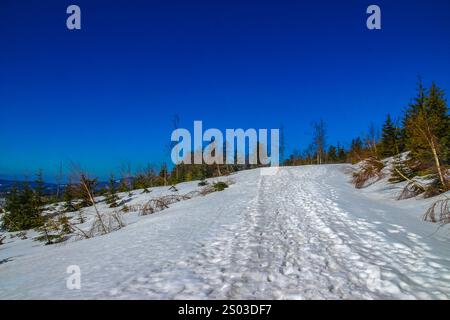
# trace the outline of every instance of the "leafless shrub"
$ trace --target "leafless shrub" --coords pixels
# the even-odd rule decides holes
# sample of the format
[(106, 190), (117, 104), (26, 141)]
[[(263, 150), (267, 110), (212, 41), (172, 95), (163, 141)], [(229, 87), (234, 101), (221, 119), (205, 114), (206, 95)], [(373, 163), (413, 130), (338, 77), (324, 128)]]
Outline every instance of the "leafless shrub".
[(120, 211), (124, 213), (135, 212), (139, 211), (141, 209), (142, 205), (138, 204), (134, 205), (129, 205), (125, 204)]
[(433, 197), (446, 192), (449, 189), (443, 189), (439, 181), (436, 177), (432, 175), (427, 176), (422, 178), (422, 182), (418, 182), (413, 178), (411, 179), (407, 178), (408, 184), (404, 188), (402, 192), (398, 198), (398, 200), (406, 199), (411, 198), (423, 194), (424, 198), (428, 198)]
[(224, 182), (229, 186), (235, 184), (235, 180), (230, 178), (231, 179), (226, 179)]
[(98, 210), (94, 196), (95, 187), (97, 183), (97, 178), (93, 179), (89, 178), (87, 173), (82, 170), (79, 166), (73, 163), (72, 166), (72, 170), (73, 174), (77, 176), (79, 180), (79, 189), (78, 191), (82, 200), (88, 205), (93, 207), (96, 217), (96, 221), (101, 229), (103, 234), (108, 233), (106, 226), (102, 219), (102, 215)]
[(76, 224), (73, 224), (71, 225), (74, 231), (73, 232), (74, 236), (79, 239), (86, 239), (91, 238), (91, 235), (89, 233), (75, 225)]
[(434, 179), (432, 182), (427, 185), (424, 195), (425, 198), (428, 198), (436, 196), (449, 190), (447, 187), (442, 187), (439, 180), (438, 179)]
[(89, 230), (86, 234), (87, 234), (89, 238), (99, 235), (103, 235), (122, 228), (126, 225), (125, 224), (120, 213), (116, 211), (112, 212), (114, 213), (101, 214), (95, 217), (95, 219)]
[(213, 185), (208, 185), (200, 189), (199, 194), (202, 196), (204, 196), (211, 193), (215, 192), (215, 189)]
[(450, 198), (445, 198), (447, 199), (441, 199), (433, 203), (429, 209), (428, 209), (423, 218), (425, 221), (429, 221), (435, 223), (439, 223), (440, 225), (444, 225), (450, 223)]
[(383, 169), (384, 165), (382, 162), (377, 159), (372, 157), (364, 160), (361, 164), (359, 169), (353, 172), (352, 184), (353, 183), (357, 189), (367, 186), (367, 181), (372, 180), (374, 182), (382, 178), (381, 170)]
[(184, 195), (184, 196), (186, 199), (190, 199), (195, 197), (199, 195), (200, 193), (201, 192), (195, 190), (193, 191), (192, 191)]
[(125, 224), (120, 213), (116, 211), (115, 211), (108, 216), (109, 217), (108, 226), (110, 230), (116, 230), (125, 227)]
[(161, 211), (165, 209), (169, 208), (169, 205), (183, 200), (187, 200), (193, 197), (190, 195), (166, 195), (168, 196), (164, 196), (152, 199), (143, 205), (139, 212), (139, 215), (146, 215)]
[(400, 200), (408, 199), (419, 195), (424, 192), (424, 189), (418, 184), (414, 181), (409, 181), (411, 182), (407, 183), (400, 194), (397, 199)]

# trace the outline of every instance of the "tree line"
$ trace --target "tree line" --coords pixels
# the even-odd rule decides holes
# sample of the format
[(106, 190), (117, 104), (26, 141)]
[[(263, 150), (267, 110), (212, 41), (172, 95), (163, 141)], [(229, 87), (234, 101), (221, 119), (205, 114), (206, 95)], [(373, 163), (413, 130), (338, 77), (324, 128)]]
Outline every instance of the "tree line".
[[(381, 159), (393, 156), (390, 182), (408, 181), (406, 191), (412, 195), (424, 193), (426, 197), (442, 193), (450, 189), (448, 169), (450, 161), (450, 122), (449, 109), (443, 91), (433, 82), (427, 90), (419, 81), (416, 95), (412, 101), (405, 109), (400, 119), (395, 120), (388, 114), (381, 128), (381, 135), (374, 125), (370, 125), (367, 133), (360, 137), (353, 138), (349, 146), (327, 144), (326, 124), (322, 120), (312, 124), (313, 133), (310, 145), (301, 152), (295, 151), (280, 163), (285, 166), (292, 166), (312, 164), (347, 163), (362, 163), (360, 169), (353, 174), (356, 187), (361, 187), (368, 179), (378, 176), (385, 165)], [(85, 207), (95, 205), (94, 197), (103, 195), (107, 204), (113, 208), (119, 205), (117, 192), (130, 192), (139, 188), (148, 193), (148, 188), (160, 186), (176, 185), (177, 183), (225, 175), (238, 171), (263, 166), (259, 164), (251, 164), (246, 160), (244, 164), (190, 164), (178, 163), (171, 169), (164, 163), (158, 168), (151, 166), (132, 175), (130, 164), (123, 166), (121, 176), (118, 180), (111, 174), (108, 184), (100, 187), (97, 178), (89, 178), (86, 173), (78, 172), (75, 182), (69, 182), (55, 195), (46, 192), (41, 170), (38, 172), (33, 188), (27, 181), (13, 187), (7, 195), (2, 216), (2, 228), (12, 232), (45, 226), (47, 219), (43, 213), (47, 205), (58, 202), (63, 202), (64, 212), (73, 212)], [(284, 131), (281, 131), (280, 153), (284, 158)], [(429, 183), (424, 184), (413, 178), (418, 176), (426, 178)], [(175, 118), (173, 126), (177, 127), (179, 119)]]
[[(385, 165), (381, 160), (389, 157), (393, 157), (390, 182), (408, 181), (415, 194), (424, 192), (426, 196), (432, 196), (446, 191), (450, 189), (448, 168), (450, 161), (450, 121), (449, 110), (444, 92), (433, 82), (428, 89), (419, 81), (416, 97), (407, 106), (399, 119), (395, 120), (388, 113), (381, 128), (381, 135), (372, 123), (364, 136), (353, 138), (349, 146), (345, 148), (339, 144), (326, 146), (325, 122), (321, 121), (313, 124), (313, 138), (311, 144), (302, 152), (296, 152), (283, 162), (286, 165), (321, 164), (328, 163), (353, 163), (362, 162), (361, 170), (356, 173), (356, 186), (362, 186), (364, 181), (380, 173)], [(429, 182), (425, 185), (421, 184), (413, 177), (423, 177)]]

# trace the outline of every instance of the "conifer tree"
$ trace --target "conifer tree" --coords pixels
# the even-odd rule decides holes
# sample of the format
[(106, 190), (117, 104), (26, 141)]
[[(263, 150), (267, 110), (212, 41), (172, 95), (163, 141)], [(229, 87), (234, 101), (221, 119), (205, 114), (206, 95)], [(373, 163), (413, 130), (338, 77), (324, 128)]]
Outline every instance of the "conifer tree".
[(6, 199), (5, 208), (5, 212), (2, 218), (2, 227), (9, 231), (19, 231), (37, 227), (43, 224), (41, 216), (42, 207), (36, 207), (36, 201), (35, 194), (30, 187), (28, 182), (23, 182), (20, 189), (16, 186), (12, 188)]
[(119, 200), (119, 198), (117, 195), (115, 184), (114, 176), (111, 174), (109, 181), (109, 185), (108, 190), (106, 196), (105, 202), (110, 205), (110, 208), (114, 208), (118, 206), (117, 200)]
[(402, 158), (402, 154), (396, 154), (393, 159), (391, 171), (391, 175), (388, 182), (395, 183), (401, 182), (414, 177), (415, 172), (413, 164), (413, 160), (408, 156)]
[(330, 145), (327, 152), (327, 162), (330, 163), (334, 163), (338, 162), (338, 156), (336, 147), (332, 145)]
[(361, 140), (358, 136), (357, 138), (353, 139), (348, 153), (349, 162), (354, 163), (364, 160), (363, 159), (362, 155), (363, 151), (363, 145)]
[(163, 180), (164, 186), (166, 186), (168, 182), (168, 171), (167, 166), (164, 162), (163, 165), (162, 165), (160, 170), (159, 175)]
[(41, 235), (35, 238), (38, 242), (39, 241), (45, 242), (45, 245), (48, 245), (63, 241), (67, 235), (73, 232), (73, 229), (69, 221), (68, 217), (64, 215), (61, 215), (55, 218), (48, 217), (43, 225), (42, 225), (36, 229)]
[(74, 203), (74, 192), (75, 187), (73, 184), (69, 183), (70, 184), (67, 184), (64, 190), (63, 196), (64, 204), (64, 211), (67, 212), (72, 212), (77, 210), (77, 209)]
[(44, 205), (46, 204), (45, 193), (46, 189), (45, 184), (43, 179), (43, 175), (41, 170), (40, 169), (36, 175), (35, 186), (33, 189), (34, 196), (33, 197), (33, 204), (37, 213), (41, 214), (43, 210)]
[(411, 151), (411, 156), (421, 162), (425, 168), (428, 167), (433, 168), (442, 189), (445, 190), (448, 188), (445, 175), (445, 165), (448, 160), (450, 144), (450, 119), (448, 113), (448, 107), (442, 90), (433, 83), (427, 95), (425, 90), (421, 84), (419, 84), (418, 93), (414, 101), (405, 112), (404, 127), (405, 125), (405, 141), (407, 149)]
[(338, 154), (338, 160), (341, 164), (342, 163), (346, 162), (347, 154), (344, 148), (340, 146), (339, 142), (337, 146)]
[(390, 157), (395, 155), (399, 153), (399, 131), (394, 124), (391, 119), (390, 115), (388, 114), (382, 128), (382, 134), (380, 143), (378, 148), (381, 156), (384, 157)]
[(21, 226), (18, 224), (16, 224), (19, 217), (20, 211), (20, 204), (19, 193), (18, 189), (16, 185), (14, 185), (6, 196), (6, 200), (4, 209), (5, 213), (2, 217), (2, 227), (8, 231), (16, 231), (21, 230)]

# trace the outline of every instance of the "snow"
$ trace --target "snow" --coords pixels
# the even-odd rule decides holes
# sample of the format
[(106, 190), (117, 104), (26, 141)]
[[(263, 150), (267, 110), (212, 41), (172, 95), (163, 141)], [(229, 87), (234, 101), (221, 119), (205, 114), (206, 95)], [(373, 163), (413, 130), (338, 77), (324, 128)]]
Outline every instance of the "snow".
[[(399, 186), (387, 184), (384, 179), (364, 189), (356, 189), (350, 184), (347, 165), (323, 165), (318, 166), (284, 167), (269, 174), (259, 169), (243, 171), (231, 176), (235, 183), (225, 190), (173, 204), (170, 208), (148, 216), (138, 216), (136, 212), (125, 214), (126, 227), (106, 235), (78, 241), (72, 239), (63, 244), (46, 246), (32, 240), (8, 239), (0, 248), (0, 298), (5, 299), (106, 299), (382, 299), (450, 299), (450, 269), (449, 230), (421, 220), (422, 215), (433, 200), (414, 199), (395, 201)], [(166, 187), (160, 187), (145, 195), (136, 190), (127, 205), (143, 204), (153, 197), (173, 193)], [(81, 290), (66, 289), (67, 269), (68, 265), (79, 265), (81, 270)], [(197, 181), (177, 185), (180, 195), (198, 189)], [(93, 213), (87, 210), (85, 215), (89, 216)], [(100, 210), (108, 210), (100, 205)]]

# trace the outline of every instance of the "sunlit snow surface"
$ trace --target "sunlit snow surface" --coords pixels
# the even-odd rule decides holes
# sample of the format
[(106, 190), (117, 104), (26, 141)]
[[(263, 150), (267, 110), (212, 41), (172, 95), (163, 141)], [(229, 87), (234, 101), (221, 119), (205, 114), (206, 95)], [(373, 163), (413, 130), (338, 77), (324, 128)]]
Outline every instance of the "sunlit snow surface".
[[(32, 240), (8, 239), (0, 248), (0, 298), (105, 299), (421, 299), (450, 299), (450, 232), (448, 228), (437, 229), (436, 225), (421, 221), (422, 215), (433, 199), (425, 200), (412, 199), (396, 201), (399, 189), (382, 181), (361, 190), (353, 188), (345, 171), (346, 165), (326, 165), (281, 168), (272, 175), (264, 174), (258, 169), (240, 172), (224, 179), (232, 178), (235, 183), (225, 190), (171, 205), (169, 209), (147, 216), (139, 216), (134, 212), (125, 214), (126, 227), (110, 234), (80, 241), (70, 241), (64, 244), (47, 246)], [(66, 289), (66, 267), (77, 264), (81, 269), (81, 290)], [(155, 196), (174, 193), (166, 187), (160, 187), (147, 194), (135, 190), (129, 205), (143, 203)], [(183, 194), (198, 189), (197, 182), (178, 184), (178, 193)], [(107, 210), (102, 204), (100, 210)]]

